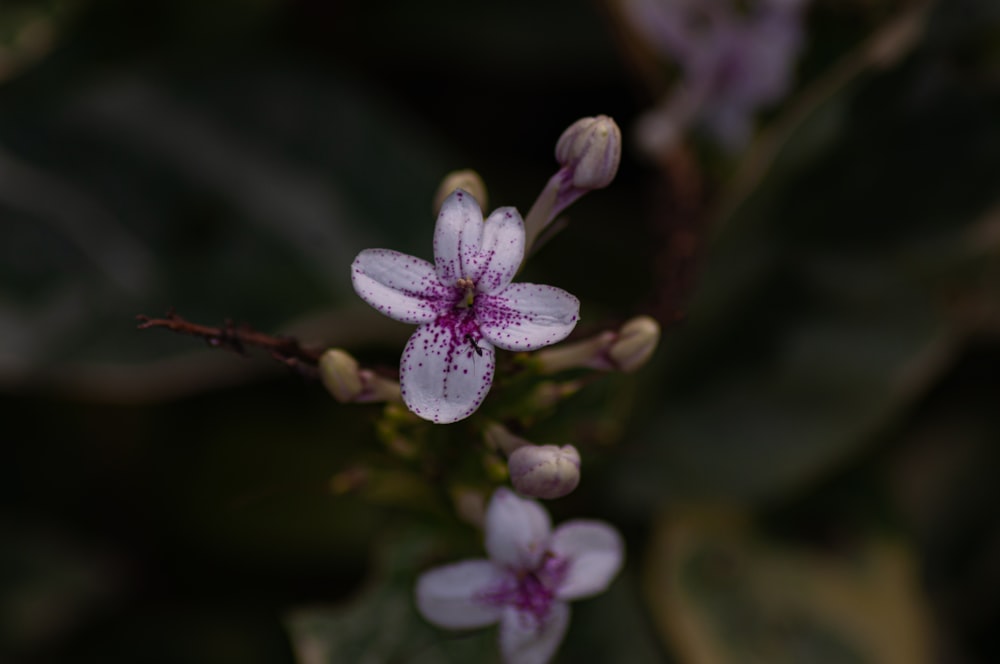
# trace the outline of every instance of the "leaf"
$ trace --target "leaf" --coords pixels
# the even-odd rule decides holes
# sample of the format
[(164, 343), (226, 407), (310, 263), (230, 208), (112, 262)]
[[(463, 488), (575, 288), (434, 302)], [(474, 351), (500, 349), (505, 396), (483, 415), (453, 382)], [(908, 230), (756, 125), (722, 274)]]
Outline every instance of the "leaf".
[(0, 380), (15, 384), (29, 375), (79, 390), (79, 382), (101, 395), (99, 367), (122, 381), (140, 379), (133, 365), (191, 350), (191, 341), (158, 334), (137, 334), (133, 323), (136, 313), (159, 315), (172, 306), (191, 319), (218, 325), (228, 318), (276, 333), (304, 314), (335, 310), (308, 334), (318, 344), (349, 329), (363, 337), (370, 318), (356, 316), (348, 266), (361, 248), (382, 245), (429, 255), (433, 219), (429, 199), (444, 168), (436, 166), (437, 151), (426, 130), (348, 78), (291, 64), (280, 66), (261, 59), (205, 66), (197, 70), (141, 65), (100, 68), (85, 58), (56, 60), (44, 74), (54, 83), (31, 87), (31, 73), (21, 79), (22, 90), (0, 89), (0, 331), (6, 341), (0, 355)]
[(660, 517), (648, 552), (644, 578), (648, 601), (660, 631), (687, 664), (775, 664), (805, 662), (820, 664), (918, 664), (931, 661), (929, 617), (921, 592), (917, 567), (909, 551), (899, 542), (873, 535), (847, 552), (825, 554), (762, 537), (739, 514), (690, 509)]
[(434, 549), (434, 538), (412, 526), (378, 548), (381, 558), (366, 588), (352, 601), (341, 606), (299, 608), (289, 614), (286, 621), (292, 636), (293, 647), (300, 664), (333, 664), (341, 662), (362, 662), (366, 664), (414, 664), (478, 662), (498, 661), (495, 629), (456, 634), (437, 630), (423, 621), (416, 611), (413, 596), (415, 577), (413, 571), (416, 561), (428, 559)]
[[(986, 82), (968, 86), (961, 74), (935, 76), (932, 91), (923, 87), (960, 46), (955, 31), (940, 33), (934, 18), (912, 55), (894, 69), (841, 86), (789, 133), (770, 170), (714, 239), (684, 322), (665, 334), (657, 406), (647, 421), (636, 427), (638, 444), (619, 474), (620, 495), (638, 512), (652, 501), (708, 497), (760, 501), (799, 489), (871, 445), (944, 370), (963, 342), (964, 322), (956, 319), (946, 304), (947, 294), (981, 272), (970, 268), (984, 259), (967, 245), (968, 230), (994, 202), (1000, 154), (1000, 131), (993, 118), (1000, 109)], [(962, 177), (942, 178), (928, 163), (961, 163)], [(951, 9), (939, 5), (937, 11), (954, 21)]]

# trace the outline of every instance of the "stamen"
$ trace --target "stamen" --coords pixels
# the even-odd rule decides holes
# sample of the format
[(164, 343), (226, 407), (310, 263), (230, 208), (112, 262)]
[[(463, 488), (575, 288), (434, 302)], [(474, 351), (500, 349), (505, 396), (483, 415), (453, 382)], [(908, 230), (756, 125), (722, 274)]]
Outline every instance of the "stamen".
[(464, 277), (456, 280), (456, 287), (465, 290), (464, 299), (457, 305), (461, 308), (468, 308), (472, 306), (474, 302), (475, 282), (470, 278)]

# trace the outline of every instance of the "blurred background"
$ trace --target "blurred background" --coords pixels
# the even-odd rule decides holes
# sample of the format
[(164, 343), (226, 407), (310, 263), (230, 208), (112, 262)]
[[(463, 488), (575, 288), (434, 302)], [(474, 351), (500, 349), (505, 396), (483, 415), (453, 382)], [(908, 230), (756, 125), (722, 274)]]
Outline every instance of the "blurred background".
[[(604, 517), (626, 533), (629, 564), (608, 594), (579, 604), (557, 661), (725, 663), (1000, 662), (1000, 5), (990, 0), (830, 0), (715, 3), (720, 12), (657, 13), (650, 2), (362, 2), (310, 0), (0, 0), (0, 415), (6, 459), (0, 468), (0, 662), (497, 662), (494, 632), (450, 635), (424, 625), (411, 605), (412, 579), (431, 562), (482, 555), (477, 532), (441, 506), (445, 495), (396, 463), (376, 434), (380, 406), (341, 406), (316, 382), (258, 354), (246, 359), (161, 330), (136, 331), (135, 316), (169, 311), (212, 326), (229, 319), (316, 346), (342, 345), (368, 365), (392, 371), (411, 328), (380, 317), (353, 295), (347, 267), (360, 249), (384, 246), (430, 259), (433, 193), (445, 172), (474, 167), (489, 185), (491, 206), (514, 205), (525, 213), (555, 169), (555, 139), (579, 117), (606, 113), (619, 121), (625, 142), (618, 180), (571, 207), (568, 227), (533, 258), (524, 278), (565, 288), (583, 301), (580, 339), (645, 312), (663, 324), (662, 346), (649, 367), (583, 389), (537, 430), (538, 442), (573, 443), (583, 453), (583, 482), (572, 496), (549, 504), (555, 518)], [(382, 480), (351, 491), (332, 481), (357, 468), (380, 468)], [(453, 425), (448, 443), (481, 452), (472, 432)]]

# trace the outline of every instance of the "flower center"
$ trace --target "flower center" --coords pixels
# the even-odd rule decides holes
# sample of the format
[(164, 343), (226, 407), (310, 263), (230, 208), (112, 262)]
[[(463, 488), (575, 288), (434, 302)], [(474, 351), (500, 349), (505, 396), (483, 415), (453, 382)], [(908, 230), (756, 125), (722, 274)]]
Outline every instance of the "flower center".
[(474, 304), (475, 282), (470, 278), (464, 277), (456, 280), (456, 288), (463, 292), (461, 297), (456, 306), (459, 308), (469, 308)]
[(518, 570), (496, 587), (485, 592), (481, 599), (487, 603), (497, 605), (512, 606), (520, 612), (531, 616), (540, 623), (546, 619), (557, 590), (564, 580), (569, 566), (569, 561), (547, 553), (540, 566), (534, 570)]

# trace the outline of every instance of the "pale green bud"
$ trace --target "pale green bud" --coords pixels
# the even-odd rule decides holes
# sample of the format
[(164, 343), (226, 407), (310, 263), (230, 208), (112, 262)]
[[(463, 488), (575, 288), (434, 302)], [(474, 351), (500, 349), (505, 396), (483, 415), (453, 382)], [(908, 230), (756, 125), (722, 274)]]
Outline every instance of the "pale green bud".
[(519, 493), (526, 496), (545, 499), (553, 499), (567, 495), (575, 489), (580, 480), (580, 454), (571, 444), (560, 448), (554, 445), (526, 445), (515, 450), (508, 460), (508, 469), (512, 484)]
[(633, 372), (645, 365), (652, 355), (658, 345), (661, 333), (660, 325), (656, 320), (648, 316), (640, 316), (627, 321), (619, 331), (617, 340), (612, 344), (608, 352), (609, 357), (617, 369), (624, 372)]
[(458, 189), (464, 190), (475, 198), (481, 209), (485, 211), (488, 202), (486, 185), (478, 173), (470, 169), (464, 169), (450, 172), (444, 176), (434, 198), (434, 213), (438, 213), (445, 199)]
[(361, 394), (363, 390), (362, 380), (359, 374), (360, 368), (356, 360), (348, 353), (339, 349), (329, 349), (323, 353), (319, 361), (320, 376), (324, 385), (337, 401), (344, 403), (354, 402)]
[(340, 349), (329, 349), (323, 353), (319, 361), (320, 376), (324, 385), (337, 401), (344, 403), (396, 402), (401, 400), (399, 383), (379, 376), (370, 370), (360, 368), (357, 362), (350, 354)]

